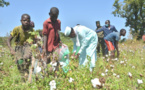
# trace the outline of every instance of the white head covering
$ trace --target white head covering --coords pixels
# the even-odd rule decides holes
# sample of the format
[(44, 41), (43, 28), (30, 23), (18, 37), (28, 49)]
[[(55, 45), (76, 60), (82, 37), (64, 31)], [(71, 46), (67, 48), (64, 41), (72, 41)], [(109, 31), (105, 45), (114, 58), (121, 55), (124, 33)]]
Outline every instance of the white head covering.
[(71, 32), (71, 27), (69, 27), (67, 26), (64, 33), (66, 35), (64, 36), (69, 36)]

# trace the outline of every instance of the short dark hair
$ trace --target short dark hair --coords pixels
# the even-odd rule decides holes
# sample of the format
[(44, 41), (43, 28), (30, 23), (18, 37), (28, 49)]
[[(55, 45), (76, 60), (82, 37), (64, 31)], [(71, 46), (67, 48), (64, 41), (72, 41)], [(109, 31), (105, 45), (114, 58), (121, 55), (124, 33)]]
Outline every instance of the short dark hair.
[(123, 33), (125, 31), (126, 33), (126, 30), (125, 29), (121, 29), (120, 32), (121, 33)]
[(110, 23), (110, 20), (107, 20), (105, 21)]
[(28, 16), (29, 20), (30, 19), (30, 15), (28, 14), (24, 14), (21, 16), (21, 20), (24, 16)]
[(59, 13), (59, 9), (55, 7), (53, 7), (50, 9), (50, 13)]
[(100, 24), (100, 21), (96, 21), (96, 24)]

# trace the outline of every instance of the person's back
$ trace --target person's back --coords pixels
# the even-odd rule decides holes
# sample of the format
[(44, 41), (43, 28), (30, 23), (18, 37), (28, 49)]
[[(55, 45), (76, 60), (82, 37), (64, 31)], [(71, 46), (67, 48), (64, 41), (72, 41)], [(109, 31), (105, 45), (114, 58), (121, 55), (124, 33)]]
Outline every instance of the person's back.
[[(92, 73), (94, 66), (95, 68), (96, 56), (96, 49), (98, 41), (98, 38), (96, 33), (92, 30), (86, 27), (81, 25), (76, 25), (78, 26), (73, 27), (75, 28), (67, 27), (66, 26), (65, 33), (64, 32), (65, 36), (70, 36), (68, 37), (72, 38), (73, 44), (74, 42), (73, 48), (73, 52), (72, 57), (78, 58), (79, 56), (79, 65), (86, 65), (88, 61), (87, 56), (87, 55), (91, 57), (90, 66), (90, 70)], [(77, 51), (77, 47), (81, 47), (80, 48), (78, 52), (75, 51)]]
[[(119, 56), (119, 54), (118, 43), (121, 36), (125, 36), (126, 32), (126, 30), (125, 29), (121, 29), (119, 34), (119, 32), (114, 32), (107, 35), (104, 39), (109, 51), (110, 51), (109, 55), (110, 53), (110, 59), (114, 58), (115, 54), (115, 52), (114, 54), (116, 48), (117, 53), (118, 58)], [(115, 44), (115, 48), (113, 44), (113, 42)]]
[(109, 34), (108, 34), (104, 39), (108, 41), (114, 42), (115, 41), (119, 41), (120, 37), (120, 33), (118, 32), (113, 32)]
[(95, 32), (91, 29), (87, 27), (82, 25), (77, 25), (79, 26), (75, 26), (74, 29), (76, 32), (80, 33), (81, 37), (87, 37), (85, 36), (90, 34), (89, 33), (95, 34)]

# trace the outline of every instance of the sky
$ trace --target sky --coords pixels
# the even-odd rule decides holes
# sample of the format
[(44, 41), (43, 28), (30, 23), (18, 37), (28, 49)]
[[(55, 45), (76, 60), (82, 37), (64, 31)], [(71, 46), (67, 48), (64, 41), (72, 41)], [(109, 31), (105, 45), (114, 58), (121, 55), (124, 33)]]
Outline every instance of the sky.
[(61, 22), (61, 31), (64, 32), (66, 26), (74, 27), (76, 24), (80, 24), (85, 26), (93, 30), (97, 29), (96, 28), (96, 26), (95, 22), (99, 20), (102, 26), (105, 25), (105, 21), (110, 19), (111, 25), (114, 25), (118, 31), (123, 28), (127, 30), (127, 33), (125, 37), (127, 38), (129, 29), (129, 27), (125, 27), (125, 20), (124, 18), (114, 17), (114, 15), (112, 13), (113, 9), (114, 11), (113, 4), (115, 0), (4, 0), (10, 2), (10, 5), (6, 7), (0, 7), (0, 36), (5, 36), (13, 30), (14, 27), (21, 25), (20, 18), (21, 20), (21, 15), (26, 13), (30, 15), (31, 17), (31, 22), (32, 20), (35, 24), (35, 30), (39, 29), (43, 29), (43, 22), (47, 19), (49, 18), (49, 12), (51, 7), (57, 7), (59, 10), (59, 14), (58, 18)]

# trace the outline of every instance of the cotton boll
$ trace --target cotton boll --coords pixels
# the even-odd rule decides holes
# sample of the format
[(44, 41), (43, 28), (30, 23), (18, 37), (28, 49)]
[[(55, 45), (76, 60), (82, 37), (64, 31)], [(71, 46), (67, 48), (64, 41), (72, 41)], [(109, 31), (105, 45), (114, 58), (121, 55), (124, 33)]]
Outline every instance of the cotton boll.
[(115, 59), (111, 59), (114, 61), (118, 61), (118, 58), (113, 58)]
[(109, 62), (109, 58), (105, 61)]
[(65, 60), (67, 57), (68, 56), (64, 56)]
[(51, 80), (53, 81), (50, 81), (49, 86), (50, 84), (50, 90), (52, 90), (56, 89), (56, 84), (55, 80)]
[(101, 86), (101, 83), (98, 78), (94, 78), (96, 79), (92, 79), (91, 82), (94, 88), (97, 88), (97, 86)]
[(74, 56), (71, 56), (71, 59), (74, 59)]
[(138, 84), (142, 84), (144, 82), (142, 80), (138, 79), (137, 80)]
[(105, 56), (108, 57), (108, 55)]
[(39, 36), (38, 35), (37, 39), (41, 40), (41, 37)]
[(128, 76), (131, 77), (132, 77), (132, 75), (129, 71)]
[(132, 66), (133, 69), (135, 69), (135, 66)]
[(110, 65), (111, 68), (114, 68), (114, 65)]
[(41, 71), (41, 67), (37, 66), (36, 69), (36, 73), (42, 72)]
[(113, 72), (113, 76), (116, 76), (118, 74), (114, 73)]
[(120, 75), (115, 76), (118, 78), (120, 78)]
[(120, 61), (120, 64), (123, 64), (124, 62), (125, 61)]
[(60, 65), (63, 66), (64, 64), (64, 62), (60, 62)]
[(101, 76), (105, 76), (105, 74), (103, 73), (101, 73)]
[(107, 74), (108, 70), (108, 69), (106, 69), (105, 71)]
[(69, 81), (70, 83), (74, 81), (74, 79), (70, 77)]
[(53, 66), (57, 66), (57, 62), (53, 62), (55, 63), (51, 62), (50, 65)]
[(55, 71), (56, 70), (57, 62), (52, 63), (51, 61), (50, 65), (52, 66), (53, 71)]
[(0, 65), (3, 65), (3, 62), (1, 62)]
[(127, 60), (124, 61), (127, 62)]
[(105, 59), (105, 57), (101, 57), (104, 59)]
[(32, 44), (36, 47), (39, 45), (36, 44)]

